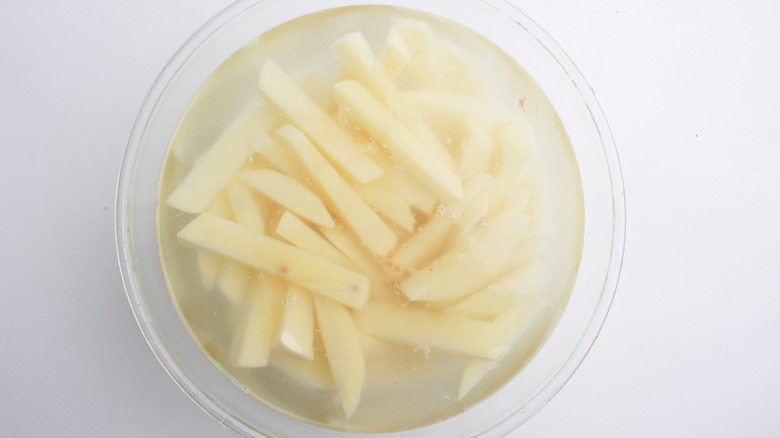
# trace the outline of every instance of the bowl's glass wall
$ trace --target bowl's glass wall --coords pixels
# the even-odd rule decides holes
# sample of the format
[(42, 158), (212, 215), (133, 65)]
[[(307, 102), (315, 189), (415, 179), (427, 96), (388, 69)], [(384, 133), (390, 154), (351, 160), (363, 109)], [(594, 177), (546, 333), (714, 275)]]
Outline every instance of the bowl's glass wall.
[(122, 273), (131, 306), (146, 339), (167, 371), (189, 396), (224, 425), (248, 437), (259, 433), (275, 436), (343, 436), (343, 432), (322, 429), (289, 418), (257, 403), (226, 377), (202, 353), (179, 318), (166, 287), (157, 250), (155, 218), (159, 179), (168, 144), (182, 114), (201, 85), (231, 54), (260, 33), (299, 16), (324, 9), (359, 4), (389, 4), (432, 12), (471, 28), (500, 46), (536, 80), (556, 109), (573, 146), (582, 180), (585, 209), (585, 227), (582, 264), (568, 305), (546, 343), (524, 370), (493, 396), (460, 416), (413, 431), (385, 434), (381, 436), (503, 436), (532, 416), (562, 387), (581, 362), (599, 332), (615, 291), (622, 258), (624, 225), (624, 199), (619, 163), (606, 122), (591, 90), (569, 58), (533, 21), (505, 1), (463, 1), (456, 7), (448, 0), (360, 2), (329, 0), (322, 1), (246, 0), (233, 4), (203, 26), (180, 49), (161, 73), (146, 99), (131, 134), (120, 172), (117, 199), (117, 244)]

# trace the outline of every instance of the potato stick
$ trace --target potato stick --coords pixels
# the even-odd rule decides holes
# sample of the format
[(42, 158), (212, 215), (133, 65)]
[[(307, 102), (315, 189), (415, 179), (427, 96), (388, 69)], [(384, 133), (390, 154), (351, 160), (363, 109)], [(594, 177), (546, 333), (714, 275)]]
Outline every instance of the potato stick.
[(316, 296), (314, 302), (318, 323), (330, 368), (346, 419), (351, 417), (359, 402), (365, 378), (365, 363), (357, 328), (353, 319), (348, 310), (338, 303)]
[[(211, 289), (215, 286), (219, 271), (224, 261), (223, 258), (212, 252), (204, 250), (197, 250), (198, 268), (202, 283), (206, 289)], [(221, 191), (212, 199), (206, 211), (229, 220), (233, 220), (233, 215), (229, 201), (225, 192)]]
[(437, 206), (441, 201), (419, 182), (407, 172), (401, 169), (389, 168), (382, 177), (377, 180), (376, 184), (386, 189), (400, 198), (406, 201), (417, 210), (425, 215), (429, 216), (433, 214)]
[(312, 361), (298, 359), (290, 357), (280, 352), (272, 351), (270, 358), (269, 365), (290, 377), (292, 380), (310, 388), (319, 389), (334, 389), (333, 379), (327, 361), (324, 356), (316, 355)]
[(536, 144), (530, 124), (523, 122), (516, 122), (497, 129), (495, 133), (495, 141), (496, 147), (500, 154), (501, 160), (501, 173), (519, 174), (528, 164), (534, 157), (536, 150)]
[(233, 365), (237, 367), (265, 367), (268, 363), (272, 344), (275, 340), (281, 303), (284, 296), (284, 285), (279, 279), (271, 276), (267, 276), (263, 278), (259, 278), (252, 283), (245, 299), (245, 304), (230, 346), (230, 355)]
[(199, 248), (210, 250), (259, 270), (280, 276), (304, 288), (331, 298), (352, 308), (360, 308), (368, 298), (369, 281), (365, 276), (349, 270), (329, 261), (267, 236), (254, 232), (234, 223), (203, 212), (177, 234), (181, 241)]
[(412, 54), (416, 54), (435, 49), (436, 41), (427, 23), (421, 20), (410, 18), (399, 18), (391, 18), (391, 27), (397, 31), (404, 41)]
[(297, 162), (294, 155), (276, 140), (265, 133), (261, 133), (257, 137), (254, 142), (252, 147), (253, 151), (258, 153), (280, 171), (285, 174), (291, 176), (301, 172), (300, 166)]
[(413, 87), (427, 87), (440, 85), (445, 77), (437, 58), (436, 41), (427, 23), (423, 21), (409, 18), (396, 18), (391, 20), (391, 24), (399, 33), (410, 50), (412, 58), (406, 67), (402, 78)]
[(514, 254), (525, 236), (530, 218), (528, 216), (506, 213), (487, 224), (481, 236), (475, 236), (475, 242), (471, 251), (465, 254), (447, 253), (439, 258), (448, 260), (447, 264), (433, 264), (427, 269), (421, 269), (401, 283), (401, 289), (411, 301), (436, 301), (460, 299), (483, 288), (496, 276), (508, 268)]
[(370, 206), (405, 230), (410, 232), (414, 230), (416, 220), (412, 213), (409, 203), (394, 194), (375, 182), (371, 182), (357, 187), (355, 189), (359, 196)]
[(226, 185), (226, 193), (232, 210), (236, 219), (236, 222), (247, 228), (260, 233), (265, 233), (265, 222), (260, 211), (257, 201), (245, 182), (234, 178), (232, 178)]
[(343, 228), (328, 228), (320, 227), (319, 230), (333, 245), (359, 267), (362, 273), (368, 276), (373, 283), (382, 283), (386, 278), (385, 272), (374, 255), (370, 253), (364, 248), (354, 239), (353, 235)]
[(288, 124), (276, 132), (283, 141), (293, 149), (310, 176), (323, 192), (326, 201), (330, 203), (332, 208), (346, 224), (371, 251), (384, 256), (395, 247), (397, 240), (396, 235), (358, 195), (351, 187), (316, 149), (303, 133)]
[(334, 87), (334, 96), (338, 104), (351, 110), (364, 130), (379, 141), (398, 161), (401, 165), (406, 167), (412, 175), (435, 193), (440, 194), (445, 201), (456, 203), (462, 199), (462, 187), (460, 179), (451, 168), (441, 161), (437, 159), (436, 154), (429, 149), (377, 99), (364, 87), (359, 82), (352, 80), (338, 82)]
[(529, 277), (534, 276), (533, 262), (527, 262), (517, 269), (500, 279), (490, 284), (482, 290), (459, 301), (444, 309), (444, 313), (479, 319), (492, 319), (504, 310), (510, 307), (522, 296), (531, 296), (535, 291), (529, 288)]
[(340, 265), (348, 269), (357, 271), (359, 268), (341, 252), (323, 237), (299, 219), (294, 215), (288, 212), (284, 212), (281, 217), (276, 230), (277, 234), (295, 246), (305, 251), (313, 254)]
[(410, 50), (404, 41), (402, 36), (395, 28), (391, 26), (385, 39), (383, 46), (378, 55), (378, 62), (390, 78), (395, 79), (403, 70), (411, 59), (412, 55)]
[(269, 122), (262, 117), (262, 107), (250, 102), (242, 111), (236, 119), (217, 140), (213, 146), (201, 157), (197, 160), (189, 173), (167, 199), (167, 204), (174, 208), (189, 213), (200, 213), (204, 211), (213, 197), (222, 190), (227, 182), (246, 161), (249, 157), (253, 142), (259, 132), (263, 132)]
[(441, 161), (445, 163), (451, 168), (454, 164), (452, 157), (444, 147), (413, 105), (406, 101), (403, 94), (390, 76), (380, 67), (368, 42), (360, 32), (353, 32), (345, 35), (338, 39), (332, 46), (333, 51), (342, 59), (346, 70), (376, 96), (387, 108), (391, 112), (409, 128), (426, 147)]
[(427, 346), (452, 352), (490, 359), (498, 357), (508, 346), (509, 332), (499, 325), (489, 322), (475, 320), (407, 307), (401, 307), (396, 304), (370, 301), (355, 316), (358, 329), (378, 338), (413, 346)]
[(461, 158), (459, 169), (460, 176), (464, 178), (470, 178), (476, 175), (483, 174), (488, 171), (491, 161), (494, 147), (491, 138), (487, 135), (479, 128), (473, 125), (468, 125), (466, 129), (466, 136), (463, 142), (463, 151)]
[(310, 361), (314, 359), (313, 339), (314, 335), (314, 307), (311, 293), (291, 284), (287, 291), (287, 295), (283, 300), (281, 323), (279, 327), (278, 348), (292, 357)]
[(246, 266), (233, 260), (226, 260), (221, 267), (216, 278), (216, 288), (221, 291), (230, 302), (234, 304), (240, 304), (254, 276), (252, 270)]
[(326, 156), (362, 184), (378, 178), (382, 173), (382, 169), (378, 166), (355, 144), (347, 133), (337, 126), (335, 122), (321, 109), (273, 62), (267, 61), (262, 69), (259, 82), (260, 90), (286, 114), (300, 130), (307, 134)]
[[(495, 318), (494, 323), (501, 325), (511, 332), (511, 343), (515, 343), (518, 338), (522, 337), (527, 339), (520, 346), (523, 350), (520, 354), (525, 357), (531, 354), (537, 345), (543, 324), (539, 324), (546, 318), (547, 310), (535, 299), (526, 299), (505, 310)], [(464, 368), (459, 387), (459, 400), (463, 398), (466, 394), (494, 368), (506, 354), (506, 353), (490, 361), (480, 358), (469, 358)]]
[(252, 170), (239, 173), (237, 177), (269, 198), (287, 209), (316, 224), (326, 227), (335, 227), (334, 222), (321, 200), (313, 193), (293, 178), (273, 170)]

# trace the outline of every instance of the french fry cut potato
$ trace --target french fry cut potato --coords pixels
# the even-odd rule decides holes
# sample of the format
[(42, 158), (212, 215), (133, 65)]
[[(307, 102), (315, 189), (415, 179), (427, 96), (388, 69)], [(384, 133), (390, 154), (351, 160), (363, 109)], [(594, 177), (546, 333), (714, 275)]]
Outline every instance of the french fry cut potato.
[(461, 158), (459, 170), (461, 176), (465, 178), (470, 178), (476, 175), (483, 174), (487, 172), (489, 168), (493, 154), (493, 143), (490, 137), (485, 134), (479, 127), (471, 125), (467, 127), (466, 137), (463, 143), (463, 152)]
[(357, 266), (323, 237), (299, 219), (294, 215), (288, 212), (284, 212), (281, 217), (276, 230), (278, 235), (300, 249), (318, 256), (352, 270), (358, 270)]
[(303, 385), (312, 388), (333, 390), (334, 386), (333, 378), (325, 357), (318, 355), (312, 360), (303, 360), (294, 358), (277, 351), (272, 351), (269, 363), (270, 366), (278, 370)]
[(482, 233), (475, 235), (475, 241), (470, 252), (453, 256), (443, 255), (447, 260), (455, 259), (455, 263), (440, 264), (432, 263), (429, 269), (421, 269), (401, 283), (401, 289), (411, 301), (435, 301), (460, 299), (485, 287), (495, 276), (500, 274), (508, 267), (528, 228), (529, 220), (527, 216), (507, 213), (488, 223)]
[(516, 122), (498, 129), (495, 134), (496, 147), (500, 151), (502, 164), (501, 173), (516, 173), (525, 168), (535, 155), (536, 149), (536, 144), (531, 127), (527, 122)]
[(226, 186), (226, 191), (229, 202), (237, 222), (243, 226), (259, 233), (265, 233), (265, 221), (262, 216), (258, 203), (246, 184), (242, 181), (235, 179), (230, 179)]
[(300, 173), (300, 167), (296, 161), (294, 156), (282, 145), (266, 133), (262, 133), (258, 135), (253, 144), (253, 151), (259, 154), (280, 171), (285, 174), (291, 176)]
[(257, 279), (253, 282), (247, 294), (240, 318), (230, 347), (230, 358), (235, 367), (265, 367), (268, 363), (271, 349), (276, 339), (276, 333), (280, 311), (281, 301), (284, 297), (284, 285), (279, 279), (269, 276)]
[(336, 41), (332, 47), (335, 53), (343, 60), (346, 70), (369, 90), (402, 122), (415, 134), (432, 154), (451, 168), (454, 164), (452, 157), (444, 147), (413, 105), (406, 100), (400, 89), (387, 73), (380, 67), (368, 42), (360, 32), (353, 32), (343, 36)]
[(360, 197), (370, 206), (405, 230), (410, 232), (414, 230), (416, 220), (412, 213), (409, 203), (399, 197), (376, 183), (372, 182), (356, 187), (355, 189)]
[(220, 266), (222, 262), (221, 258), (217, 255), (209, 251), (201, 250), (197, 251), (198, 269), (202, 283), (206, 289), (211, 289), (215, 286)]
[(221, 291), (230, 302), (234, 304), (240, 304), (252, 279), (254, 276), (252, 270), (246, 266), (234, 260), (226, 260), (220, 269), (216, 281), (216, 288)]
[(387, 170), (383, 176), (376, 181), (376, 184), (386, 189), (407, 202), (418, 211), (428, 216), (433, 214), (440, 200), (418, 181), (407, 172), (400, 169), (391, 168)]
[(415, 346), (422, 345), (457, 353), (489, 359), (494, 359), (508, 348), (510, 332), (496, 323), (475, 320), (407, 307), (401, 307), (396, 304), (370, 301), (355, 316), (358, 328), (370, 335), (390, 341)]
[(238, 178), (245, 182), (250, 186), (284, 207), (306, 219), (316, 224), (326, 227), (331, 227), (335, 225), (330, 215), (320, 199), (295, 179), (273, 170), (252, 170), (239, 173)]
[(318, 184), (325, 196), (339, 216), (369, 249), (377, 254), (385, 255), (396, 246), (397, 236), (358, 195), (350, 186), (315, 148), (305, 135), (290, 125), (286, 125), (276, 132), (278, 136), (294, 151), (313, 180)]
[(361, 308), (369, 296), (369, 282), (367, 277), (297, 248), (208, 213), (204, 213), (197, 217), (180, 231), (178, 236), (181, 241), (199, 248), (209, 250), (262, 271), (282, 277), (306, 289), (321, 294), (350, 307)]
[(339, 105), (347, 108), (355, 117), (362, 128), (381, 143), (410, 173), (434, 193), (439, 195), (447, 202), (458, 203), (462, 198), (462, 186), (460, 178), (428, 148), (374, 96), (356, 80), (348, 80), (334, 84), (334, 97)]
[(340, 167), (362, 183), (372, 181), (381, 175), (382, 169), (372, 161), (348, 135), (321, 109), (272, 61), (267, 61), (262, 69), (259, 82), (260, 90), (284, 112), (300, 130), (307, 134), (319, 146), (321, 151)]
[(391, 26), (387, 34), (382, 48), (379, 53), (378, 60), (379, 63), (389, 77), (396, 78), (403, 70), (410, 60), (412, 56), (411, 52), (400, 34), (395, 28)]
[(351, 417), (359, 402), (365, 378), (365, 360), (361, 348), (361, 344), (355, 322), (347, 309), (339, 304), (321, 297), (314, 297), (314, 301), (317, 319), (331, 371), (346, 419)]
[(282, 318), (279, 328), (278, 347), (284, 352), (293, 357), (310, 361), (314, 359), (313, 339), (314, 335), (314, 310), (312, 296), (309, 292), (292, 285), (288, 287), (287, 294), (283, 301)]
[(215, 144), (201, 157), (197, 161), (189, 173), (176, 188), (167, 199), (167, 204), (174, 208), (189, 213), (201, 213), (207, 208), (212, 198), (223, 189), (227, 182), (248, 159), (254, 140), (268, 122), (263, 117), (263, 112), (260, 106), (250, 102), (237, 118), (217, 140)]
[[(530, 337), (538, 337), (539, 333), (532, 333), (539, 330), (538, 323), (546, 312), (544, 307), (535, 299), (527, 299), (507, 309), (495, 318), (494, 322), (512, 332), (511, 339), (513, 343), (519, 336)], [(487, 360), (480, 358), (469, 358), (464, 368), (459, 388), (459, 399), (463, 398), (489, 371), (495, 367), (504, 355), (492, 360)], [(536, 345), (536, 339), (528, 339), (527, 343), (523, 344), (528, 350), (521, 353), (524, 355), (530, 354)]]

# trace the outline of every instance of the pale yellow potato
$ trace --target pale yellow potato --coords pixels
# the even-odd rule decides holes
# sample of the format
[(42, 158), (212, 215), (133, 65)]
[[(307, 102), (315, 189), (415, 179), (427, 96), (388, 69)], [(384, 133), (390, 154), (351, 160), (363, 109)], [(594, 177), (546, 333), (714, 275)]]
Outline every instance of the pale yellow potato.
[(395, 234), (359, 196), (354, 190), (316, 149), (305, 135), (290, 125), (286, 125), (277, 131), (277, 136), (293, 150), (312, 179), (319, 187), (324, 196), (322, 200), (329, 204), (329, 209), (337, 213), (344, 222), (372, 252), (381, 255), (385, 255), (393, 249), (398, 241)]
[(439, 86), (445, 77), (438, 60), (437, 42), (428, 25), (424, 21), (408, 18), (394, 18), (390, 23), (401, 36), (413, 56), (406, 66), (403, 73), (399, 78), (399, 82), (414, 88), (425, 88)]
[(384, 70), (388, 76), (394, 79), (402, 72), (411, 59), (412, 55), (410, 50), (403, 39), (401, 35), (395, 28), (391, 26), (387, 34), (382, 47), (379, 52), (378, 57), (378, 61), (380, 65)]
[(281, 301), (284, 297), (284, 284), (279, 279), (272, 276), (256, 279), (251, 285), (242, 308), (242, 313), (232, 339), (229, 355), (234, 366), (239, 367), (263, 367), (267, 365), (272, 347), (276, 340), (276, 332), (281, 311)]
[(501, 173), (519, 174), (524, 170), (534, 157), (536, 152), (536, 143), (532, 128), (529, 123), (523, 121), (519, 121), (497, 129), (494, 135), (496, 148), (500, 155)]
[(260, 233), (265, 233), (265, 222), (256, 199), (245, 182), (235, 178), (233, 178), (227, 182), (225, 189), (230, 206), (235, 218), (235, 221), (245, 227)]
[(360, 269), (342, 253), (338, 250), (327, 240), (291, 213), (285, 211), (281, 217), (276, 229), (276, 233), (281, 237), (300, 249), (318, 256), (349, 269), (356, 271)]
[(222, 190), (227, 182), (249, 158), (253, 143), (258, 134), (263, 132), (270, 122), (262, 116), (264, 112), (262, 106), (249, 103), (242, 111), (236, 119), (217, 140), (214, 145), (199, 158), (191, 170), (167, 199), (167, 204), (172, 207), (188, 213), (201, 213), (206, 209), (214, 196)]
[[(506, 309), (494, 319), (494, 323), (498, 324), (511, 332), (511, 342), (515, 343), (518, 338), (525, 338), (523, 343), (516, 344), (525, 351), (519, 353), (526, 360), (536, 347), (543, 327), (543, 323), (547, 314), (547, 308), (538, 301), (533, 299), (525, 299)], [(492, 360), (487, 360), (480, 358), (469, 358), (466, 362), (459, 387), (459, 401), (496, 366), (506, 353), (500, 356)]]
[[(215, 287), (216, 281), (220, 268), (224, 262), (223, 258), (212, 252), (204, 250), (197, 250), (198, 270), (202, 283), (206, 289), (211, 289)], [(229, 220), (233, 220), (233, 213), (229, 201), (225, 192), (221, 190), (211, 201), (206, 211)]]
[(241, 304), (252, 279), (255, 277), (253, 270), (241, 263), (231, 260), (226, 260), (220, 268), (216, 280), (216, 288), (223, 293), (226, 298), (233, 304)]
[(408, 307), (401, 307), (394, 303), (387, 303), (370, 300), (355, 316), (358, 329), (381, 339), (413, 346), (427, 346), (452, 352), (490, 359), (496, 358), (508, 348), (510, 332), (497, 324)]
[(412, 213), (410, 204), (396, 195), (375, 182), (365, 184), (355, 187), (356, 192), (366, 203), (378, 212), (405, 230), (411, 232), (414, 230), (416, 219)]
[(276, 140), (265, 133), (261, 133), (256, 138), (253, 144), (253, 151), (259, 154), (280, 171), (285, 174), (291, 176), (301, 172), (300, 166), (295, 160), (294, 155)]
[[(376, 59), (368, 42), (360, 32), (353, 32), (340, 37), (332, 46), (333, 51), (342, 59), (346, 70), (369, 90), (416, 136), (437, 159), (451, 168), (455, 165), (452, 157), (413, 105), (406, 100), (401, 90), (381, 66)], [(346, 107), (347, 113), (355, 109), (351, 107)], [(359, 122), (359, 118), (353, 116)]]
[(320, 227), (319, 230), (333, 245), (359, 267), (361, 273), (365, 275), (370, 279), (372, 283), (381, 284), (386, 280), (386, 275), (378, 259), (363, 246), (361, 246), (361, 242), (356, 241), (353, 235), (344, 228), (328, 228)]
[(354, 143), (348, 134), (343, 130), (320, 108), (272, 61), (267, 61), (261, 71), (259, 83), (260, 90), (290, 118), (294, 124), (318, 145), (320, 151), (341, 168), (361, 183), (369, 182), (381, 176), (382, 170), (377, 164)]
[(317, 320), (331, 371), (346, 419), (352, 416), (359, 402), (365, 379), (365, 361), (357, 328), (350, 312), (343, 306), (330, 300), (316, 296), (314, 298)]
[(306, 289), (331, 298), (350, 307), (361, 308), (369, 296), (369, 281), (367, 277), (324, 259), (277, 240), (208, 213), (203, 213), (197, 217), (178, 233), (178, 238), (183, 242), (201, 249), (209, 250), (241, 263), (271, 274), (280, 276)]
[(459, 176), (431, 150), (416, 137), (402, 122), (362, 85), (353, 79), (334, 84), (334, 97), (339, 105), (349, 109), (363, 129), (382, 144), (395, 158), (403, 166), (419, 181), (434, 193), (440, 195), (445, 202), (458, 203), (462, 198), (463, 187)]
[(492, 159), (494, 146), (491, 138), (477, 126), (473, 125), (468, 125), (466, 129), (466, 135), (463, 144), (463, 149), (460, 162), (459, 169), (460, 176), (464, 178), (470, 178), (478, 175), (487, 173)]
[(280, 371), (299, 384), (312, 388), (319, 389), (330, 390), (334, 389), (334, 384), (330, 369), (326, 359), (323, 355), (315, 355), (314, 360), (303, 360), (294, 358), (277, 351), (272, 351), (269, 363), (270, 366)]
[(326, 227), (334, 227), (335, 225), (332, 218), (323, 204), (319, 197), (293, 178), (273, 170), (251, 170), (239, 173), (237, 177), (256, 190), (287, 209), (316, 224)]
[(441, 255), (439, 263), (432, 263), (429, 268), (417, 271), (401, 283), (401, 289), (411, 301), (438, 301), (457, 300), (476, 292), (483, 288), (509, 267), (520, 244), (525, 237), (530, 220), (528, 216), (511, 213), (506, 213), (489, 222), (475, 233), (473, 242), (469, 251), (461, 254), (457, 250)]
[(310, 361), (314, 359), (314, 349), (313, 345), (314, 333), (314, 307), (311, 293), (291, 284), (287, 289), (287, 294), (283, 301), (281, 322), (279, 326), (277, 348), (284, 353), (296, 358)]
[(429, 216), (434, 213), (441, 200), (407, 172), (401, 169), (395, 168), (388, 168), (383, 176), (376, 181), (376, 184), (384, 188), (410, 204), (414, 208), (425, 215)]

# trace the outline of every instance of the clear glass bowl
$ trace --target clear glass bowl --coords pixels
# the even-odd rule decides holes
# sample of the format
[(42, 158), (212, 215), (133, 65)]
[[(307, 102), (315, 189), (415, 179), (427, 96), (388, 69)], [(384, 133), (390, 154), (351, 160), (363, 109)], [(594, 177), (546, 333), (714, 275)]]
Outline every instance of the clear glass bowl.
[[(459, 2), (456, 8), (449, 0), (394, 0), (357, 2), (338, 0), (241, 0), (227, 7), (193, 34), (166, 65), (147, 96), (130, 135), (121, 166), (116, 197), (116, 236), (119, 262), (128, 299), (141, 330), (155, 354), (172, 378), (193, 400), (220, 423), (242, 436), (294, 437), (299, 436), (339, 437), (344, 436), (431, 437), (504, 436), (521, 425), (539, 410), (562, 388), (583, 360), (597, 336), (610, 307), (616, 289), (622, 261), (625, 226), (625, 203), (619, 159), (607, 122), (589, 85), (562, 49), (540, 27), (510, 3), (500, 0), (472, 0)], [(257, 402), (217, 369), (199, 348), (181, 320), (167, 289), (158, 252), (155, 221), (159, 179), (168, 144), (183, 112), (201, 85), (231, 54), (257, 35), (291, 19), (320, 10), (362, 4), (389, 4), (437, 14), (468, 27), (486, 37), (515, 59), (536, 81), (555, 108), (573, 146), (582, 181), (585, 211), (583, 252), (579, 272), (568, 304), (551, 335), (530, 363), (516, 377), (490, 397), (455, 417), (419, 429), (379, 434), (358, 434), (322, 428), (295, 420)]]

